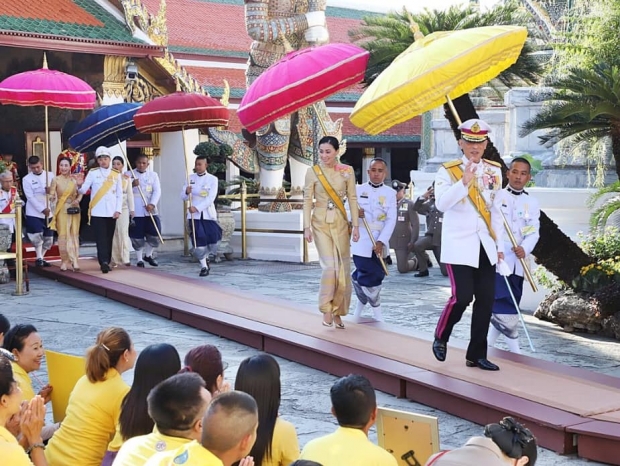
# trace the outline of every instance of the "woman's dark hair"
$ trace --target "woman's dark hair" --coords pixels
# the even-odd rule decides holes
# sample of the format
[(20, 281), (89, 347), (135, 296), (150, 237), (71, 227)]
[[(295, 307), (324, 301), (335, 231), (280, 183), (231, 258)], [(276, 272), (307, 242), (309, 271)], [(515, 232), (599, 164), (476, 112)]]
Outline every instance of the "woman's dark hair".
[(194, 372), (200, 375), (205, 382), (207, 390), (213, 395), (217, 388), (217, 378), (224, 373), (225, 368), (220, 351), (213, 345), (201, 345), (190, 350), (186, 355), (184, 359), (184, 366), (180, 372)]
[(89, 348), (86, 353), (86, 374), (90, 382), (94, 383), (104, 381), (108, 370), (116, 366), (124, 352), (131, 349), (131, 340), (125, 329), (113, 327), (104, 330), (99, 333), (95, 344)]
[(6, 337), (6, 335), (10, 328), (10, 323), (7, 317), (2, 314), (0, 314), (0, 334), (4, 334)]
[(332, 136), (325, 136), (319, 140), (319, 146), (323, 144), (330, 144), (336, 151), (339, 150), (339, 143), (338, 139)]
[(66, 157), (62, 157), (58, 159), (58, 165), (60, 165), (60, 162), (65, 161), (67, 161), (71, 167), (72, 163), (72, 160), (70, 158)]
[(272, 356), (263, 353), (243, 360), (238, 370), (235, 382), (235, 390), (242, 391), (250, 395), (255, 399), (258, 406), (258, 412), (259, 422), (256, 441), (249, 455), (253, 457), (256, 466), (261, 466), (263, 461), (271, 457), (271, 450), (274, 430), (280, 405), (281, 397), (280, 368), (276, 360)]
[(8, 330), (8, 332), (5, 335), (4, 340), (3, 347), (10, 352), (14, 350), (20, 352), (24, 349), (25, 341), (29, 335), (38, 331), (33, 325), (27, 324), (18, 324)]
[(119, 160), (124, 167), (124, 159), (120, 156), (115, 156), (112, 160), (113, 162), (118, 160), (118, 162)]
[(0, 352), (0, 397), (5, 395), (9, 396), (12, 392), (16, 383), (13, 374), (11, 363), (9, 359)]
[(299, 459), (290, 464), (290, 466), (322, 466), (322, 464), (314, 461), (309, 460)]
[(529, 459), (527, 466), (534, 466), (537, 459), (537, 447), (536, 440), (531, 431), (511, 417), (505, 417), (498, 423), (490, 424), (486, 426), (484, 432), (485, 436), (490, 438), (507, 456), (514, 459), (518, 459), (525, 456)]
[(165, 343), (148, 346), (141, 352), (136, 362), (133, 382), (130, 390), (123, 400), (119, 420), (121, 435), (124, 441), (137, 436), (149, 434), (153, 431), (154, 423), (148, 414), (147, 401), (148, 394), (155, 386), (178, 372), (181, 366), (180, 357), (174, 346)]

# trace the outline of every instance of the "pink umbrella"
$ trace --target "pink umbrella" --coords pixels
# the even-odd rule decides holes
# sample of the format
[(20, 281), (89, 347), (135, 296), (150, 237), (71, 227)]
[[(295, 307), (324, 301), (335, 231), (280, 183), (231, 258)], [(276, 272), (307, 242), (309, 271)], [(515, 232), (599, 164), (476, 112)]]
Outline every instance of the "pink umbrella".
[(335, 43), (312, 47), (290, 53), (259, 76), (248, 88), (237, 111), (238, 118), (248, 131), (253, 132), (283, 116), (320, 101), (329, 96), (363, 80), (369, 57), (369, 52), (352, 44)]
[(43, 68), (13, 75), (0, 82), (0, 103), (22, 106), (34, 106), (43, 105), (45, 109), (45, 128), (46, 140), (44, 156), (44, 167), (46, 174), (46, 186), (48, 183), (47, 176), (49, 161), (48, 106), (71, 109), (94, 109), (96, 98), (96, 93), (89, 84), (74, 76), (58, 71), (48, 69), (45, 54)]

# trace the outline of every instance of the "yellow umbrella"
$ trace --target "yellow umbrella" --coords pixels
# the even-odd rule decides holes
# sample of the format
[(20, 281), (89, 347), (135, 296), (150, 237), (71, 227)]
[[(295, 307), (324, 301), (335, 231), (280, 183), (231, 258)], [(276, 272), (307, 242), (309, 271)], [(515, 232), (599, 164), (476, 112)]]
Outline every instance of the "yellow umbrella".
[(380, 74), (359, 99), (350, 117), (351, 122), (371, 134), (377, 134), (427, 111), (431, 110), (464, 94), (489, 81), (516, 62), (527, 37), (527, 28), (514, 26), (490, 26), (454, 31), (436, 32), (416, 40), (409, 48), (402, 53)]

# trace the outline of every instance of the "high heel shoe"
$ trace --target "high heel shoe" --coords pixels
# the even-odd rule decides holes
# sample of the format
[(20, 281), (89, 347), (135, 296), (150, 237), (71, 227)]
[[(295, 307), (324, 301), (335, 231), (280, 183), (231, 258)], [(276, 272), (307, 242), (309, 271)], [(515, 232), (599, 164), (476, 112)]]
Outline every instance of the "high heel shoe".
[(73, 272), (80, 272), (80, 268), (79, 265), (75, 264), (71, 266), (73, 267), (72, 268)]
[[(343, 324), (341, 319), (340, 316), (334, 316), (334, 325), (336, 329), (345, 329), (345, 325)], [(337, 317), (338, 321), (335, 320)]]
[(63, 263), (62, 265), (61, 263), (60, 270), (60, 271), (64, 272), (67, 271), (67, 265)]
[[(326, 327), (332, 327), (333, 325), (333, 315), (331, 314), (325, 314), (322, 321), (322, 325)], [(324, 317), (328, 315), (332, 315), (332, 318), (330, 322), (326, 322)]]

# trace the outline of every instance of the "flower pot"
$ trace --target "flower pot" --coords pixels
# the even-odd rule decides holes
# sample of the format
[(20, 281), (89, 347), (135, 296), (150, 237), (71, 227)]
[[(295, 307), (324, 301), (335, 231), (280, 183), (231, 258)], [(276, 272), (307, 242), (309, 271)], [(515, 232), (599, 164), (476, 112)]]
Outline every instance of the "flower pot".
[(218, 223), (222, 229), (222, 238), (218, 245), (217, 256), (215, 261), (219, 263), (222, 259), (222, 255), (227, 260), (233, 260), (233, 249), (230, 244), (231, 238), (235, 229), (235, 219), (230, 209), (220, 208), (217, 213)]

